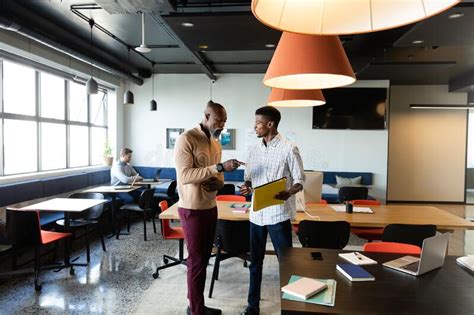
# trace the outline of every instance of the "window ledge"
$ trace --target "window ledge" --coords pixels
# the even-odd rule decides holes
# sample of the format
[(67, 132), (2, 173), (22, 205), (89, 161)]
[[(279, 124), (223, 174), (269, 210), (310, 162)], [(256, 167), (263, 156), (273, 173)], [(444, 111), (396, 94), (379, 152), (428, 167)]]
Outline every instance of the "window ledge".
[(40, 172), (24, 174), (12, 175), (4, 176), (0, 178), (0, 185), (26, 181), (35, 180), (52, 177), (69, 175), (78, 174), (91, 171), (101, 170), (105, 170), (110, 169), (110, 166), (99, 165), (95, 166), (91, 166), (74, 168), (57, 170)]

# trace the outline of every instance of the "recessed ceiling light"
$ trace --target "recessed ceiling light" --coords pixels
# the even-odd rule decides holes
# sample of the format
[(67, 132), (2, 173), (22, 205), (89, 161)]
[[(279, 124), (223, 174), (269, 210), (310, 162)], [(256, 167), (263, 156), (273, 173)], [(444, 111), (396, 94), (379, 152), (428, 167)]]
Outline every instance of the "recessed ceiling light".
[(420, 44), (424, 42), (424, 40), (413, 40), (412, 43), (415, 44)]
[(464, 14), (462, 13), (457, 12), (457, 13), (450, 14), (448, 15), (448, 19), (455, 19), (460, 18), (464, 16)]
[(186, 27), (194, 27), (194, 24), (189, 22), (183, 22), (182, 21), (181, 26)]
[(266, 44), (265, 47), (268, 48), (274, 48), (277, 46), (274, 44)]
[(202, 44), (197, 46), (199, 49), (207, 49), (208, 47), (209, 46), (205, 44)]

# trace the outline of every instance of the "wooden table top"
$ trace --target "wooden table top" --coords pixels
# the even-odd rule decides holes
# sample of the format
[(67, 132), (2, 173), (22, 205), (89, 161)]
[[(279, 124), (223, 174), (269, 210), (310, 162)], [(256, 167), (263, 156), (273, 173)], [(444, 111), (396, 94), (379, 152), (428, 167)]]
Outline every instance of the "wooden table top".
[(37, 210), (46, 211), (69, 212), (81, 212), (97, 205), (107, 202), (107, 199), (91, 199), (69, 198), (54, 198), (49, 200), (27, 206), (20, 209), (21, 210)]
[[(349, 214), (342, 212), (337, 212), (328, 205), (317, 205), (313, 204), (307, 206), (306, 212), (297, 212), (296, 218), (293, 223), (298, 223), (303, 220), (340, 221), (348, 221), (352, 226), (363, 227), (384, 227), (389, 224), (399, 223), (400, 224), (435, 224), (439, 230), (466, 229), (474, 229), (474, 223), (435, 207), (429, 206), (393, 205), (370, 206), (374, 214), (355, 213)], [(232, 220), (248, 220), (248, 213), (233, 213), (230, 205), (236, 202), (217, 201), (219, 219)], [(158, 217), (164, 219), (180, 219), (177, 211), (178, 205), (176, 203)], [(317, 216), (313, 218), (308, 215)]]
[(160, 185), (166, 183), (170, 183), (174, 180), (170, 179), (162, 179), (164, 180), (154, 181), (137, 181), (136, 180), (135, 185)]
[(126, 189), (117, 189), (117, 187), (122, 187), (120, 186), (98, 186), (100, 187), (96, 187), (85, 190), (82, 192), (91, 193), (106, 193), (110, 194), (123, 193), (127, 193), (138, 189), (142, 186), (133, 186), (132, 188)]
[[(336, 263), (348, 263), (337, 255), (343, 251), (308, 248), (291, 248), (283, 250), (279, 265), (280, 286), (286, 285), (292, 275), (303, 276), (322, 279), (333, 279), (337, 281), (336, 289), (335, 306), (331, 307), (281, 299), (281, 314), (288, 314), (327, 314), (331, 313), (346, 314), (474, 314), (474, 277), (472, 273), (456, 264), (454, 256), (447, 256), (443, 267), (417, 277), (393, 270), (382, 266), (383, 263), (404, 255), (373, 253), (363, 253), (379, 263), (375, 265), (362, 266), (375, 277), (375, 281), (365, 282), (351, 282), (336, 270)], [(315, 251), (322, 252), (323, 261), (311, 260), (311, 253)]]

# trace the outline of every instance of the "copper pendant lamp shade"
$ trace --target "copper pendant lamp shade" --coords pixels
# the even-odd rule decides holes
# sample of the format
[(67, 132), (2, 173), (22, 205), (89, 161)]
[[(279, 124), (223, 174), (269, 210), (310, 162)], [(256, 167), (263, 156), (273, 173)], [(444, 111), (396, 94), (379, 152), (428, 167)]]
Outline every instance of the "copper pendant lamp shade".
[(448, 9), (462, 1), (460, 0), (252, 0), (252, 12), (258, 20), (270, 27), (279, 30), (305, 34), (322, 35), (334, 35), (366, 33), (394, 28), (413, 23), (428, 18)]
[(312, 89), (321, 89), (338, 87), (352, 84), (355, 80), (355, 76), (338, 36), (323, 36), (299, 34), (284, 32), (279, 42), (264, 78), (263, 83), (267, 86), (275, 88), (303, 90)]
[(298, 107), (310, 107), (324, 105), (326, 102), (321, 90), (293, 90), (281, 89), (273, 88), (268, 98), (268, 105), (276, 107), (289, 107), (293, 108)]

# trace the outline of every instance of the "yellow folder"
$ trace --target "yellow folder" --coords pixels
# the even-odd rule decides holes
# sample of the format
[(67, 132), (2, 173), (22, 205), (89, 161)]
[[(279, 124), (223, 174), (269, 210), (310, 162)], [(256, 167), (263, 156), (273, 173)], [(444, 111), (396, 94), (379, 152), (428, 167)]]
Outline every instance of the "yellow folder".
[(251, 209), (254, 211), (258, 211), (267, 207), (280, 204), (284, 204), (285, 201), (276, 199), (275, 196), (280, 192), (286, 190), (286, 178), (283, 178), (276, 180), (260, 186), (258, 186), (253, 189), (252, 204)]

